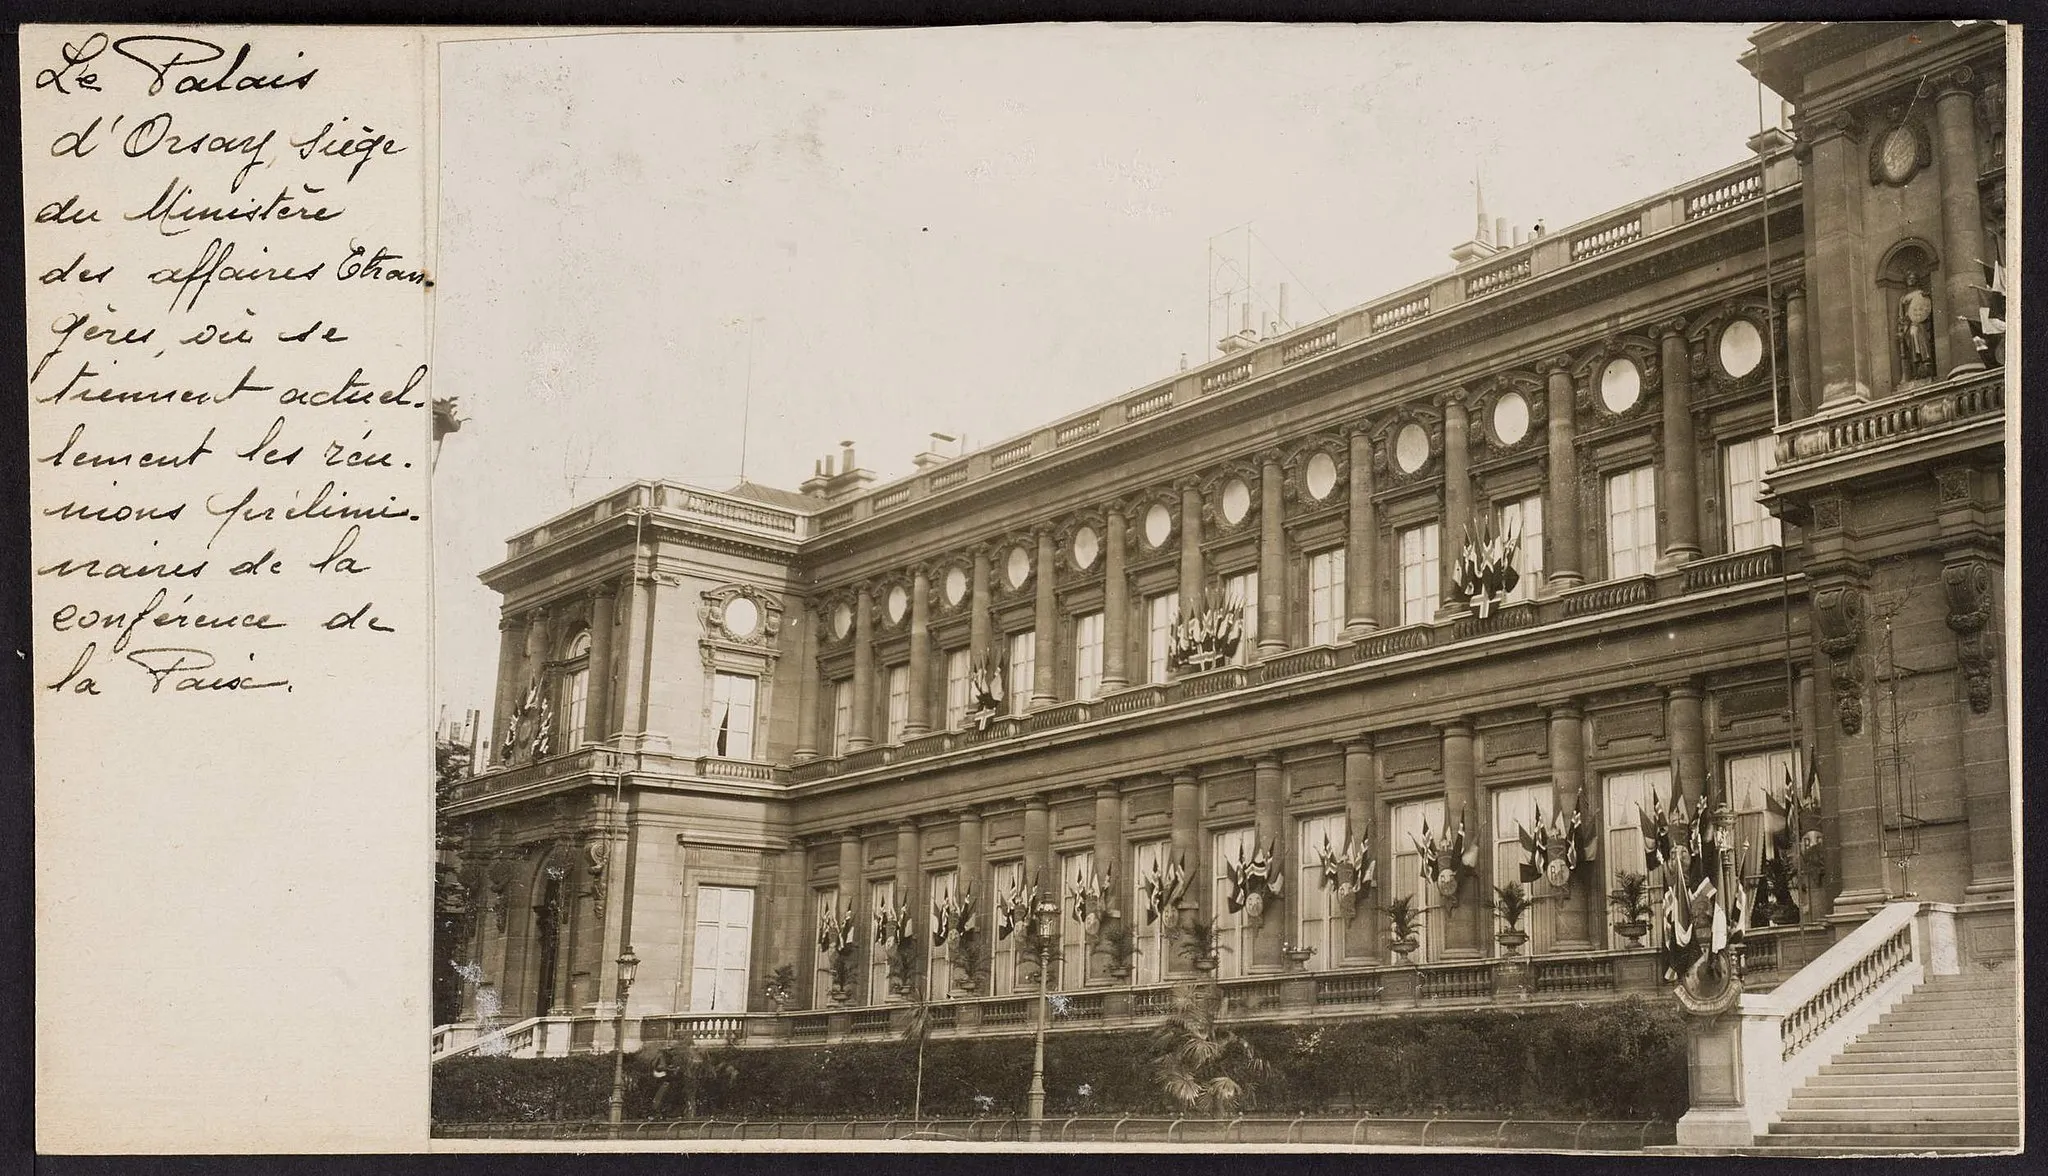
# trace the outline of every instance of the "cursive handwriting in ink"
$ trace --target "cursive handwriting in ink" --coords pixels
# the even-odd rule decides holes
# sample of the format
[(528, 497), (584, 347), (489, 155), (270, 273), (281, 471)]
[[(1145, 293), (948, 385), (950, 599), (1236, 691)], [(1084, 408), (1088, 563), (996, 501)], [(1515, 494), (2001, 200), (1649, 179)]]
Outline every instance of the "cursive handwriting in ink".
[(215, 656), (207, 650), (181, 647), (159, 647), (131, 650), (125, 655), (126, 659), (142, 669), (151, 679), (150, 694), (157, 694), (168, 681), (174, 691), (243, 691), (283, 687), (290, 688), (289, 680), (258, 681), (243, 675), (201, 677), (197, 672), (213, 669), (217, 663)]
[[(237, 77), (254, 48), (244, 42), (224, 71), (212, 79), (198, 75), (194, 67), (210, 64), (226, 55), (225, 48), (212, 42), (186, 37), (145, 35), (127, 37), (113, 43), (113, 51), (147, 69), (152, 77), (146, 92), (153, 97), (163, 91), (167, 82), (177, 94), (219, 93), (308, 88), (319, 71), (316, 67), (296, 76), (251, 73)], [(174, 70), (180, 74), (174, 82), (170, 79)]]
[(37, 89), (54, 88), (59, 94), (70, 94), (72, 86), (81, 91), (100, 92), (99, 75), (88, 67), (108, 46), (110, 40), (105, 33), (95, 32), (80, 45), (65, 43), (61, 50), (61, 65), (43, 69), (38, 72), (35, 85)]

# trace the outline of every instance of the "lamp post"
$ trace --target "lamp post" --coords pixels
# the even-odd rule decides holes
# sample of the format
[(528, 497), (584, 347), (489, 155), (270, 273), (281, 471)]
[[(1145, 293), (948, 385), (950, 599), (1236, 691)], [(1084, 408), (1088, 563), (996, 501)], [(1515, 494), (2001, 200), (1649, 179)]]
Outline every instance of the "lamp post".
[(1028, 1138), (1033, 1143), (1041, 1141), (1045, 1098), (1044, 1072), (1045, 1068), (1044, 1050), (1048, 1018), (1048, 978), (1047, 974), (1052, 936), (1057, 933), (1058, 904), (1042, 897), (1033, 909), (1033, 930), (1037, 940), (1038, 994), (1032, 1075), (1027, 1093)]
[(615, 1061), (609, 1108), (610, 1135), (617, 1138), (623, 1116), (624, 1094), (624, 1028), (627, 997), (637, 971), (638, 960), (629, 944), (624, 946), (616, 962), (618, 991), (616, 1004), (614, 1045)]

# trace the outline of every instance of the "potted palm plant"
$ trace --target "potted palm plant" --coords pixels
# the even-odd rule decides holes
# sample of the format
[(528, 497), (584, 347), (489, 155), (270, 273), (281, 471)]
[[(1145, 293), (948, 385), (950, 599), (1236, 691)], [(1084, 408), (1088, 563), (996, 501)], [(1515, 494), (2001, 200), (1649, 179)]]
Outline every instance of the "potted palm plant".
[(794, 1001), (796, 994), (797, 975), (794, 966), (790, 964), (785, 964), (778, 967), (765, 984), (765, 994), (777, 1013), (784, 1013)]
[(1418, 930), (1420, 915), (1411, 896), (1403, 895), (1392, 899), (1382, 910), (1387, 915), (1390, 945), (1401, 963), (1405, 964), (1419, 945)]
[(1512, 880), (1494, 888), (1494, 910), (1504, 926), (1496, 934), (1497, 940), (1510, 956), (1516, 955), (1528, 939), (1527, 933), (1520, 928), (1520, 922), (1533, 903), (1533, 898), (1520, 882)]
[(1225, 948), (1221, 943), (1216, 920), (1212, 918), (1189, 917), (1181, 924), (1179, 952), (1188, 959), (1195, 970), (1204, 974), (1212, 974), (1218, 966), (1219, 954)]
[(1616, 876), (1614, 889), (1609, 892), (1608, 902), (1617, 917), (1612, 925), (1614, 930), (1623, 936), (1629, 948), (1638, 948), (1649, 929), (1648, 919), (1650, 914), (1647, 876), (1642, 872), (1624, 871)]
[(1138, 949), (1135, 937), (1128, 920), (1122, 917), (1115, 917), (1104, 921), (1097, 944), (1106, 955), (1109, 975), (1115, 980), (1120, 982), (1127, 979), (1131, 973), (1132, 961)]

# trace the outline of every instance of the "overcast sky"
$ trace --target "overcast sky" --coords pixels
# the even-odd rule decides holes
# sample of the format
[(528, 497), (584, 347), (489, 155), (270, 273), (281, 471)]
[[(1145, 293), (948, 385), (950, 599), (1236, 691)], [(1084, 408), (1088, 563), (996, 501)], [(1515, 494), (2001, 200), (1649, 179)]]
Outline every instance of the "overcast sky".
[(932, 430), (965, 435), (976, 448), (1162, 378), (1212, 356), (1210, 250), (1249, 264), (1266, 320), (1285, 280), (1290, 320), (1302, 324), (1450, 270), (1449, 248), (1473, 235), (1473, 171), (1482, 171), (1488, 215), (1557, 229), (1741, 160), (1759, 115), (1742, 26), (1115, 27), (1095, 25), (963, 30), (589, 35), (444, 44), (441, 57), (442, 147), (434, 384), (469, 420), (445, 446), (434, 480), (438, 697), (452, 713), (492, 704), (498, 599), (476, 581), (513, 533), (636, 478), (671, 477), (724, 489), (741, 473), (742, 406), (752, 385), (744, 471), (753, 480), (792, 488), (844, 438), (883, 479), (904, 473)]

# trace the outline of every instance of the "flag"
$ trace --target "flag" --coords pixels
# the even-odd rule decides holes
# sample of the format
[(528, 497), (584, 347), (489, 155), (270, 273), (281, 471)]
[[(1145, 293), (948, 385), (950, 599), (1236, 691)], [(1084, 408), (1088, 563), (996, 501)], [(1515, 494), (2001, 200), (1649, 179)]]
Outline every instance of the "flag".
[[(1665, 856), (1665, 846), (1661, 819), (1653, 819), (1651, 810), (1646, 810), (1639, 802), (1637, 806), (1646, 873), (1653, 873), (1662, 866)], [(1651, 804), (1653, 811), (1657, 804), (1654, 790), (1651, 795)]]
[(730, 709), (728, 706), (721, 714), (715, 740), (715, 754), (719, 757), (724, 757), (727, 753)]
[(1795, 782), (1788, 766), (1782, 793), (1773, 789), (1764, 789), (1765, 815), (1765, 830), (1769, 837), (1766, 846), (1767, 850), (1788, 827), (1790, 819), (1789, 813), (1796, 787)]
[(1539, 862), (1540, 852), (1535, 836), (1517, 821), (1517, 834), (1524, 856), (1519, 869), (1520, 880), (1525, 884), (1535, 882), (1541, 878), (1543, 872)]

